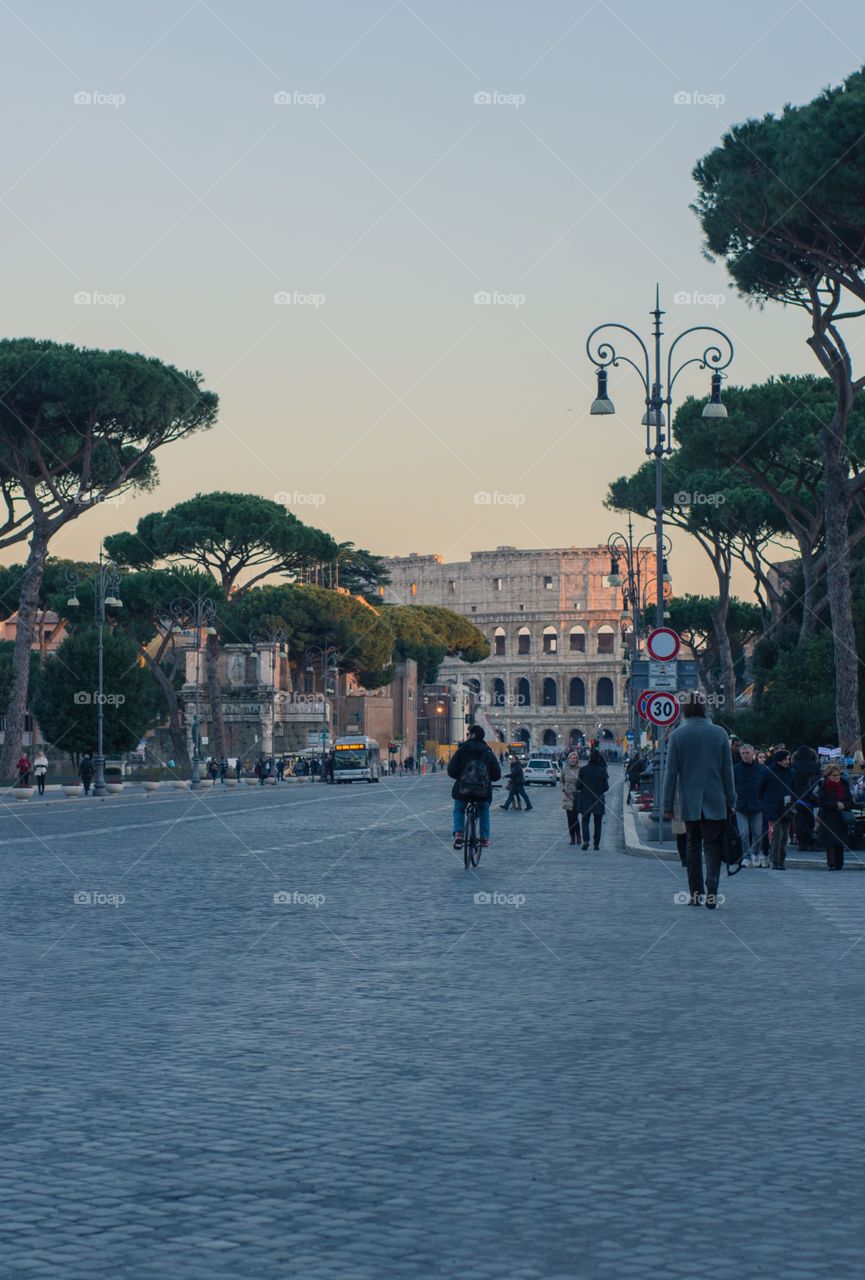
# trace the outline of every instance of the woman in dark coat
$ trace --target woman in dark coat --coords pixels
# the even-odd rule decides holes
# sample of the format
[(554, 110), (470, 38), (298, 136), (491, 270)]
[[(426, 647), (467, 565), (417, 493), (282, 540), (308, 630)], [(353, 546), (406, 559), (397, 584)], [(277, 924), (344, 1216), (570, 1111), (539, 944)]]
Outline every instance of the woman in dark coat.
[(608, 770), (598, 749), (593, 749), (586, 764), (580, 768), (578, 778), (578, 793), (577, 798), (582, 827), (582, 850), (589, 848), (589, 836), (590, 818), (593, 818), (593, 846), (595, 850), (599, 849), (603, 816), (605, 812), (604, 794), (609, 789)]
[(843, 870), (844, 850), (847, 845), (847, 832), (844, 812), (854, 808), (850, 787), (837, 764), (829, 764), (822, 778), (813, 788), (812, 797), (817, 806), (817, 828), (825, 843), (828, 870)]

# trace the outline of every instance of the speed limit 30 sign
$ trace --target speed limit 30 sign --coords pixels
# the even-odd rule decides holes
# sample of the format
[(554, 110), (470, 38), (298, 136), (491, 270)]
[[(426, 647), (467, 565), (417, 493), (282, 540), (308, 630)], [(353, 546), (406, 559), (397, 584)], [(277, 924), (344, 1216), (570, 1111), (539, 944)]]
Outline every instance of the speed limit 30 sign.
[(643, 706), (643, 714), (650, 722), (659, 727), (667, 727), (675, 723), (680, 713), (680, 703), (674, 694), (653, 691), (646, 694)]

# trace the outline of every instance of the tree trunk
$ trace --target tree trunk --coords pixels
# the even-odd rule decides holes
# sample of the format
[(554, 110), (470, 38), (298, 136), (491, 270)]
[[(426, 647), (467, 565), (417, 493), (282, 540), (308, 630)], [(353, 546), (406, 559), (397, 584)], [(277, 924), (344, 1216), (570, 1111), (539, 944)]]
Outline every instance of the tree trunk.
[(4, 744), (0, 761), (0, 777), (15, 778), (17, 761), (20, 756), (28, 698), (31, 649), (35, 633), (43, 573), (48, 544), (47, 533), (36, 524), (30, 542), (30, 549), (22, 582), (18, 608), (15, 644), (13, 656), (12, 689), (6, 712)]
[(141, 650), (148, 669), (164, 696), (168, 708), (169, 722), (169, 732), (175, 759), (181, 768), (191, 768), (187, 747), (186, 733), (181, 714), (177, 693), (168, 676), (159, 663), (153, 660), (146, 650)]
[(225, 756), (225, 734), (221, 692), (218, 669), (219, 649), (219, 635), (207, 636), (205, 651), (206, 683), (211, 715), (210, 720), (209, 747), (208, 754), (218, 761)]
[(858, 702), (858, 660), (853, 619), (851, 580), (851, 560), (848, 525), (849, 499), (847, 488), (847, 469), (844, 453), (847, 411), (839, 405), (829, 425), (821, 431), (825, 486), (826, 577), (834, 646), (836, 717), (839, 744), (845, 754), (852, 755), (860, 746), (860, 726)]
[[(800, 643), (815, 633), (818, 625), (817, 607), (817, 591), (819, 575), (816, 570), (813, 548), (809, 549), (803, 548), (800, 543), (802, 570), (803, 574), (802, 619), (799, 636)], [(828, 521), (829, 515), (827, 508), (824, 518)]]
[(720, 594), (718, 607), (713, 611), (712, 618), (721, 671), (721, 681), (724, 701), (722, 705), (730, 715), (735, 712), (736, 690), (736, 682), (732, 648), (727, 628), (727, 619), (729, 608), (729, 594), (727, 589)]

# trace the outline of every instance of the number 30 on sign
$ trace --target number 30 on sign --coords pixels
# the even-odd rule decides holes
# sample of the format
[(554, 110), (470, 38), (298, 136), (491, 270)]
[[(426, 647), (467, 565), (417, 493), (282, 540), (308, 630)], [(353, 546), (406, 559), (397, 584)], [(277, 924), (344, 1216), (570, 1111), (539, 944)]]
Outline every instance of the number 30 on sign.
[(676, 697), (668, 693), (655, 692), (645, 698), (644, 707), (644, 715), (650, 722), (659, 727), (667, 727), (675, 723), (680, 713), (680, 703)]

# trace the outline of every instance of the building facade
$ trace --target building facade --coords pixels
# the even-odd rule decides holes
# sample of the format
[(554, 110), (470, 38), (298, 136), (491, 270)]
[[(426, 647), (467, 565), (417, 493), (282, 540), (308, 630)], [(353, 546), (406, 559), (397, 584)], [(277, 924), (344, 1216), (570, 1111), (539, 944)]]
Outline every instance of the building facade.
[[(393, 557), (386, 562), (391, 581), (382, 591), (382, 598), (389, 603), (440, 605), (464, 615), (484, 633), (491, 646), (490, 658), (476, 665), (449, 658), (440, 669), (439, 680), (475, 691), (476, 717), (501, 742), (524, 740), (531, 748), (546, 746), (564, 748), (583, 738), (622, 739), (628, 724), (627, 694), (629, 639), (624, 634), (622, 588), (609, 585), (610, 555), (605, 545), (589, 548), (522, 550), (504, 545), (493, 551), (473, 552), (467, 562), (446, 563), (441, 555)], [(655, 569), (653, 556), (644, 567), (649, 582)]]

